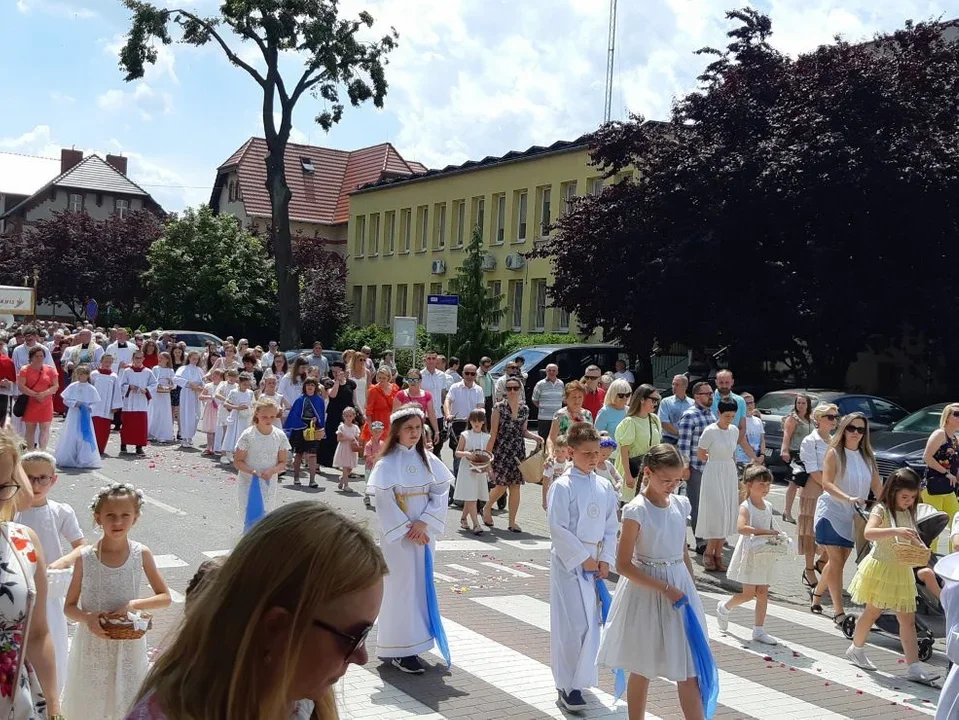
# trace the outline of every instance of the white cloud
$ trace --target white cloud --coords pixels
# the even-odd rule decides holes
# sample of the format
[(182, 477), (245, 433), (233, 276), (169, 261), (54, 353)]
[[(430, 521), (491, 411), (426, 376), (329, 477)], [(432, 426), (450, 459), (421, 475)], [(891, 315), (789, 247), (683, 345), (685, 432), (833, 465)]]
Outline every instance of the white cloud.
[(31, 130), (16, 137), (6, 138), (0, 138), (0, 149), (35, 156), (60, 158), (60, 146), (52, 141), (51, 127), (47, 125), (38, 125)]
[(97, 17), (97, 13), (89, 8), (80, 5), (70, 0), (17, 0), (16, 7), (21, 14), (29, 14), (36, 12), (52, 16), (69, 19), (89, 19)]
[(67, 106), (76, 103), (75, 98), (68, 94), (58, 91), (51, 91), (49, 94), (50, 98), (56, 105)]
[(137, 110), (142, 120), (151, 121), (156, 113), (168, 115), (173, 111), (173, 95), (168, 92), (155, 90), (145, 82), (138, 82), (130, 92), (112, 88), (97, 97), (98, 106), (104, 110), (117, 112), (129, 109)]

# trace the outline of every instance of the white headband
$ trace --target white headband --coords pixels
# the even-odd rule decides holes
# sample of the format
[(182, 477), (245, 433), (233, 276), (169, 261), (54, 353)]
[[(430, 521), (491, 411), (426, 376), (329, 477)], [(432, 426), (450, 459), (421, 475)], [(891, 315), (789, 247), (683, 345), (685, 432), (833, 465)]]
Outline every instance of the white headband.
[(405, 418), (412, 416), (420, 417), (421, 421), (425, 419), (425, 414), (420, 408), (413, 406), (415, 407), (409, 407), (401, 408), (390, 415), (390, 420), (391, 424), (395, 423)]

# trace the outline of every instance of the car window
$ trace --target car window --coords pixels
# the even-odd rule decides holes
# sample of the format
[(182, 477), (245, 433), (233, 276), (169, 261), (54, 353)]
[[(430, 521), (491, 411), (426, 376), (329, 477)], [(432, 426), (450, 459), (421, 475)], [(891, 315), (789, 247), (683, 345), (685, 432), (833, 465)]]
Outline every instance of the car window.
[(867, 397), (861, 396), (849, 396), (838, 399), (836, 403), (842, 415), (847, 415), (854, 412), (861, 412), (867, 417), (871, 417), (872, 413), (872, 407)]
[(176, 333), (176, 342), (184, 342), (189, 347), (205, 347), (205, 340), (201, 339), (197, 334), (191, 333)]
[(524, 372), (526, 372), (549, 354), (549, 351), (539, 349), (523, 348), (508, 355), (495, 364), (490, 371), (493, 374), (500, 375), (504, 374), (506, 363), (512, 360), (519, 356), (523, 356), (525, 360), (524, 365)]
[(779, 415), (784, 416), (789, 414), (794, 408), (796, 393), (774, 392), (763, 396), (757, 404), (757, 406), (761, 413), (771, 415)]
[(886, 425), (891, 425), (899, 421), (907, 414), (905, 410), (899, 406), (891, 402), (882, 399), (872, 398), (873, 414), (871, 419), (878, 423)]
[(931, 433), (940, 427), (940, 419), (942, 410), (942, 406), (932, 406), (917, 411), (905, 417), (892, 428), (893, 431), (899, 432)]

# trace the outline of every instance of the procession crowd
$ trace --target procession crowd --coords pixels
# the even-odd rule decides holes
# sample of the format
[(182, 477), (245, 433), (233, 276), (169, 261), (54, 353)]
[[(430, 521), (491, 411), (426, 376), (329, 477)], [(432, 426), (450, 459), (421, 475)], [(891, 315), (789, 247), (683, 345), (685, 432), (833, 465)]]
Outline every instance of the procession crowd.
[[(342, 361), (328, 362), (321, 345), (291, 361), (271, 343), (267, 350), (228, 338), (224, 346), (191, 351), (161, 333), (130, 337), (125, 329), (58, 328), (47, 341), (42, 327), (19, 327), (0, 349), (0, 428), (8, 416), (14, 432), (0, 433), (0, 508), (5, 572), (18, 575), (19, 592), (0, 595), (0, 629), (11, 630), (0, 657), (0, 713), (19, 718), (112, 718), (334, 718), (333, 687), (351, 663), (366, 664), (365, 637), (377, 622), (376, 656), (407, 674), (426, 672), (419, 656), (436, 647), (449, 666), (457, 650), (446, 638), (433, 579), (434, 542), (445, 532), (448, 503), (462, 502), (461, 531), (474, 534), (497, 531), (492, 508), (507, 501), (507, 533), (522, 533), (516, 519), (523, 485), (538, 482), (550, 533), (551, 665), (560, 705), (575, 713), (588, 707), (582, 692), (597, 685), (599, 667), (615, 671), (631, 719), (645, 717), (650, 679), (673, 680), (686, 718), (711, 718), (717, 702), (719, 675), (708, 645), (705, 612), (694, 581), (693, 558), (701, 554), (704, 568), (741, 583), (742, 591), (717, 603), (718, 628), (725, 633), (734, 608), (754, 600), (753, 643), (777, 645), (764, 626), (768, 596), (791, 549), (767, 499), (773, 478), (764, 464), (763, 426), (750, 395), (733, 393), (733, 372), (720, 371), (714, 385), (674, 377), (671, 397), (635, 380), (623, 364), (607, 373), (591, 365), (580, 379), (563, 382), (552, 364), (531, 391), (540, 422), (530, 430), (522, 357), (512, 359), (494, 383), (488, 357), (474, 365), (427, 351), (423, 367), (399, 375), (389, 353), (377, 365), (367, 348), (344, 351)], [(917, 582), (942, 601), (949, 630), (959, 633), (959, 555), (941, 558), (933, 570), (917, 558), (917, 509), (920, 499), (948, 511), (959, 468), (959, 404), (948, 406), (929, 441), (926, 476), (904, 468), (881, 481), (871, 449), (869, 419), (857, 412), (840, 418), (837, 407), (800, 395), (784, 426), (783, 459), (791, 463), (799, 496), (798, 545), (815, 615), (828, 593), (837, 625), (844, 625), (843, 569), (860, 533), (872, 545), (848, 589), (854, 602), (865, 607), (845, 656), (859, 668), (875, 670), (864, 649), (869, 630), (882, 612), (896, 613), (909, 680), (930, 684), (937, 677), (920, 663), (915, 623)], [(127, 537), (140, 515), (143, 493), (125, 484), (100, 489), (89, 508), (103, 538), (87, 545), (71, 508), (50, 498), (59, 467), (99, 468), (112, 430), (119, 430), (120, 451), (142, 454), (150, 442), (177, 443), (186, 450), (205, 435), (204, 454), (237, 468), (238, 512), (246, 531), (227, 559), (204, 563), (188, 589), (186, 618), (169, 646), (150, 669), (143, 637), (150, 611), (168, 606), (171, 595), (149, 549)], [(365, 466), (365, 501), (376, 508), (380, 547), (356, 524), (319, 503), (297, 502), (275, 509), (277, 485), (287, 476), (299, 485), (304, 465), (312, 488), (321, 466), (339, 470), (338, 489), (350, 493), (355, 469)], [(937, 718), (959, 718), (959, 673), (953, 668), (943, 690)], [(46, 453), (54, 414), (66, 412), (53, 455)], [(620, 576), (614, 598), (605, 584), (611, 571)], [(723, 545), (734, 535), (738, 540), (727, 565)], [(67, 650), (67, 619), (78, 623), (72, 644)], [(452, 469), (439, 456), (446, 443), (453, 451)], [(959, 662), (959, 641), (946, 646), (951, 660)], [(141, 598), (144, 577), (153, 593)]]

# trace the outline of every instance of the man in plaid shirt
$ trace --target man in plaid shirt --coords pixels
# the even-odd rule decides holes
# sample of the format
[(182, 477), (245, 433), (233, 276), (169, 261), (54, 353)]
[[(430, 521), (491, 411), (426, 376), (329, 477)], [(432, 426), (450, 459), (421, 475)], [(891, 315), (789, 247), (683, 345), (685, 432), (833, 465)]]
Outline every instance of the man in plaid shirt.
[[(696, 403), (685, 412), (678, 422), (679, 438), (677, 447), (684, 460), (686, 466), (687, 496), (690, 500), (692, 526), (695, 530), (698, 516), (702, 475), (705, 463), (698, 458), (697, 451), (700, 437), (707, 426), (717, 421), (711, 409), (713, 398), (713, 391), (708, 382), (698, 382), (693, 387), (693, 398)], [(705, 549), (705, 541), (696, 537), (696, 552), (701, 555)]]

